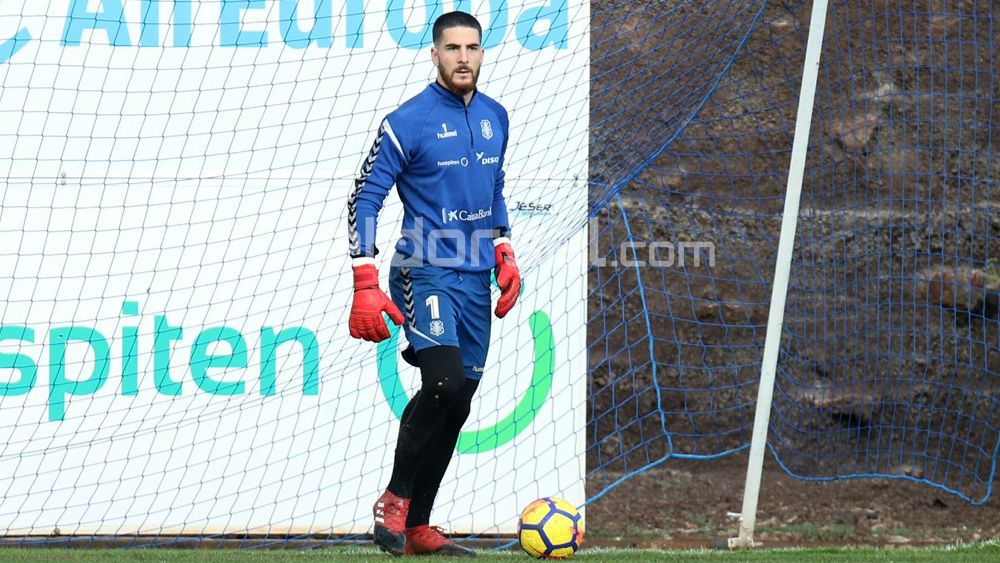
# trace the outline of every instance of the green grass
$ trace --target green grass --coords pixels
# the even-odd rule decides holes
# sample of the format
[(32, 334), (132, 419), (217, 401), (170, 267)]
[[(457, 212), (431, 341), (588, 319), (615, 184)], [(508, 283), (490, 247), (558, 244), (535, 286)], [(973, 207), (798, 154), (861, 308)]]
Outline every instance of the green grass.
[(787, 524), (775, 526), (759, 526), (755, 531), (755, 537), (765, 541), (767, 536), (795, 538), (800, 541), (809, 542), (846, 543), (854, 532), (854, 527), (843, 524), (834, 524), (827, 526), (817, 526), (809, 524)]
[[(943, 562), (1000, 560), (1000, 542), (987, 542), (961, 546), (926, 548), (877, 549), (871, 548), (833, 549), (762, 549), (750, 551), (728, 552), (701, 550), (678, 550), (674, 551), (596, 548), (584, 549), (571, 559), (575, 562), (627, 562), (632, 563), (648, 561), (675, 562), (701, 561), (748, 562), (842, 562), (846, 561), (881, 562)], [(405, 561), (410, 560), (445, 561), (449, 558), (393, 558), (369, 547), (341, 547), (306, 551), (284, 550), (219, 550), (201, 549), (183, 550), (154, 548), (125, 550), (34, 548), (0, 548), (0, 562), (66, 561), (71, 562), (206, 562), (326, 562)], [(525, 554), (513, 551), (500, 552), (482, 551), (476, 561), (481, 562), (499, 561), (507, 563), (530, 560)]]

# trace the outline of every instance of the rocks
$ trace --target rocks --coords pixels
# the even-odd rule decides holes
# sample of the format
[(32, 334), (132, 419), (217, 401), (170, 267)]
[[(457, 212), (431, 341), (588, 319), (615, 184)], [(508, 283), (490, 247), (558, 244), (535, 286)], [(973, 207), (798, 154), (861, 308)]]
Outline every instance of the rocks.
[(997, 291), (997, 287), (991, 287), (987, 291), (987, 275), (983, 270), (963, 267), (937, 267), (923, 273), (918, 299), (936, 305), (944, 307), (974, 311), (982, 310), (988, 292), (995, 295)]
[(960, 18), (954, 14), (935, 14), (931, 19), (930, 29), (932, 37), (938, 40), (943, 39), (949, 35), (954, 28), (958, 25)]
[(1000, 318), (1000, 288), (992, 284), (988, 284), (986, 289), (984, 309), (984, 313), (987, 318), (997, 319)]
[(741, 300), (727, 298), (723, 295), (720, 295), (709, 286), (703, 289), (699, 300), (696, 300), (695, 308), (698, 319), (708, 322), (717, 322), (722, 321), (727, 324), (746, 324), (752, 319), (747, 305)]
[(876, 412), (881, 406), (882, 398), (880, 393), (874, 390), (860, 387), (856, 388), (835, 387), (817, 383), (813, 388), (806, 392), (802, 398), (814, 407), (823, 410), (842, 423), (849, 426), (860, 427), (867, 426)]
[(829, 124), (829, 132), (837, 141), (843, 149), (849, 152), (859, 152), (865, 149), (871, 140), (879, 122), (878, 116), (872, 113), (865, 113), (856, 115), (842, 116), (832, 118)]
[(659, 190), (676, 191), (680, 189), (683, 185), (688, 172), (683, 166), (676, 166), (665, 168), (656, 166), (645, 169), (639, 176), (639, 180), (648, 184)]
[(878, 81), (878, 86), (873, 90), (864, 95), (860, 101), (872, 101), (884, 106), (893, 101), (896, 97), (904, 94), (896, 85), (889, 74), (881, 72), (877, 72), (873, 74)]
[(918, 151), (910, 148), (898, 146), (888, 146), (879, 151), (879, 158), (882, 168), (889, 173), (888, 176), (892, 179), (894, 184), (898, 186), (905, 186), (907, 175), (913, 171), (916, 164), (920, 162), (921, 157)]
[(912, 464), (905, 463), (898, 466), (895, 471), (896, 474), (905, 475), (918, 479), (922, 479), (924, 476), (924, 471), (922, 467)]

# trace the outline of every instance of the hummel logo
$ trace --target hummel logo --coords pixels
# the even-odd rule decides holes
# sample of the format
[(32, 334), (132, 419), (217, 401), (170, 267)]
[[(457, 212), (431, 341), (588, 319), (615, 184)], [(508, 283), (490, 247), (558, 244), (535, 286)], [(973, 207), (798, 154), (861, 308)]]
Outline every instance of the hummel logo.
[(437, 133), (437, 139), (443, 139), (453, 137), (457, 137), (457, 130), (451, 130), (449, 131), (446, 123), (441, 123), (442, 132)]

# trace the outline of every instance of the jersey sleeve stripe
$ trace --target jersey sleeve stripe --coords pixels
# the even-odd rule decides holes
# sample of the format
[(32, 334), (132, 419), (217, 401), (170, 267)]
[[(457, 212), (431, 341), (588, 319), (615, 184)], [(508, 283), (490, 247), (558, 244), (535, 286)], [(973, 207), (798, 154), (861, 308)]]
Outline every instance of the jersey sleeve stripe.
[(387, 119), (383, 123), (383, 125), (385, 132), (389, 137), (393, 144), (399, 152), (402, 160), (405, 164), (406, 160), (406, 155), (402, 148), (400, 143)]
[(358, 195), (364, 187), (367, 177), (371, 174), (373, 165), (379, 152), (385, 129), (388, 125), (388, 121), (384, 120), (382, 125), (379, 129), (376, 138), (362, 167), (359, 175), (354, 182), (354, 187), (348, 198), (348, 220), (349, 252), (351, 257), (357, 257), (362, 256), (358, 226), (357, 209), (356, 201)]

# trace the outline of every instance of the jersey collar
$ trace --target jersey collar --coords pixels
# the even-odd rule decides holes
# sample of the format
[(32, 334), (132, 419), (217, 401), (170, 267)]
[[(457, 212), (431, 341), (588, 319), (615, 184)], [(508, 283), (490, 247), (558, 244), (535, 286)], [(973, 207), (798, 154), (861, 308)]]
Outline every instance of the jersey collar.
[[(461, 109), (465, 109), (466, 106), (462, 97), (446, 89), (435, 80), (429, 86), (437, 95), (441, 100), (449, 105), (453, 105)], [(477, 98), (478, 90), (475, 90), (471, 99), (470, 98), (469, 107), (473, 104)]]

